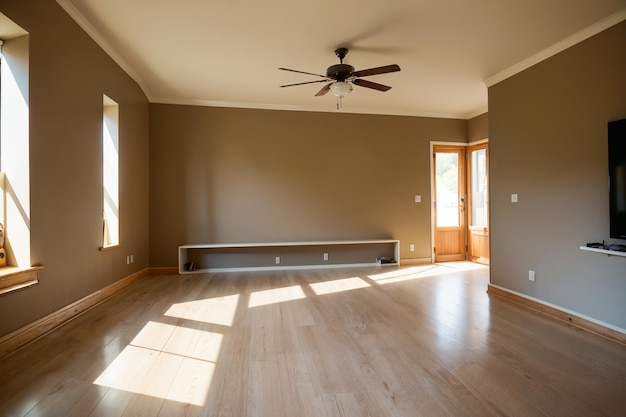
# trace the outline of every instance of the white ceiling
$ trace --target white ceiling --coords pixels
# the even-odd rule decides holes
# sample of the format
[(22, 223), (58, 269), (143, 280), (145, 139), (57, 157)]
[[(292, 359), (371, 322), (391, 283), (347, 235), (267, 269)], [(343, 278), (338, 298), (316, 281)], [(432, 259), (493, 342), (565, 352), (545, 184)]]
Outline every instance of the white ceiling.
[(277, 70), (282, 67), (325, 75), (326, 67), (340, 62), (333, 52), (338, 47), (347, 47), (351, 50), (344, 61), (358, 70), (398, 63), (402, 72), (370, 76), (368, 80), (392, 86), (388, 93), (357, 87), (344, 99), (342, 112), (469, 118), (487, 111), (487, 86), (507, 77), (626, 18), (626, 0), (256, 0), (56, 0), (139, 84), (151, 102), (292, 110), (337, 111), (334, 96), (313, 97), (322, 85), (314, 84), (284, 88), (279, 85), (316, 80), (311, 76)]

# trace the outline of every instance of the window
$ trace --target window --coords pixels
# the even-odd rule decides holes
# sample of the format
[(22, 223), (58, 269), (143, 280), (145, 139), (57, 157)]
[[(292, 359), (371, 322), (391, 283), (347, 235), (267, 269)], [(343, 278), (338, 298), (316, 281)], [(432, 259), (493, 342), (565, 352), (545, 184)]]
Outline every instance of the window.
[(0, 269), (0, 294), (37, 283), (37, 269), (30, 266), (30, 176), (29, 153), (29, 87), (28, 83), (29, 61), (29, 34), (0, 13), (0, 36), (3, 40), (0, 52), (0, 171), (0, 221), (4, 226), (4, 246), (7, 266)]
[(105, 95), (103, 95), (103, 134), (102, 139), (103, 161), (103, 248), (119, 245), (120, 241), (119, 236), (119, 105), (114, 101)]

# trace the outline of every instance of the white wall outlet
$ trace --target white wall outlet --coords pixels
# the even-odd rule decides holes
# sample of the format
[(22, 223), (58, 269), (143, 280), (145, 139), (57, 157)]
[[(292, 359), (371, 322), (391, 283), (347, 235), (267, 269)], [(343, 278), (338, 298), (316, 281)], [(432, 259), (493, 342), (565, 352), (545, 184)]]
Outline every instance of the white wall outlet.
[(512, 195), (511, 193), (511, 202), (516, 203), (518, 202), (518, 195), (517, 193), (513, 193)]
[(410, 247), (409, 248), (411, 252), (414, 252), (415, 248), (414, 244), (410, 244)]
[(328, 253), (324, 253), (323, 255), (323, 259), (324, 261), (328, 261), (329, 259)]
[(415, 202), (417, 203), (421, 203), (421, 195), (415, 195)]
[(276, 256), (275, 261), (276, 264), (280, 264), (281, 261), (280, 256)]
[(528, 277), (529, 281), (530, 281), (534, 282), (535, 280), (535, 271), (531, 270), (529, 270), (529, 274)]

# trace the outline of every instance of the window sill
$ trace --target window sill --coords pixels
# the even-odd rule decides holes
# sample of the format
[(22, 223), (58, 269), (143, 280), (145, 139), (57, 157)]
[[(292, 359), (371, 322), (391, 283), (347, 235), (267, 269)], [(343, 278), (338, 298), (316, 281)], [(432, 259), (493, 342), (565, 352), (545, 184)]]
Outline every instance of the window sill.
[(116, 245), (112, 245), (104, 246), (99, 248), (100, 251), (105, 251), (113, 249), (120, 247), (120, 244), (114, 244)]
[(40, 270), (43, 269), (43, 266), (36, 266), (23, 268), (23, 267), (8, 266), (0, 268), (0, 295), (3, 295), (12, 292), (35, 285), (39, 283), (38, 276)]

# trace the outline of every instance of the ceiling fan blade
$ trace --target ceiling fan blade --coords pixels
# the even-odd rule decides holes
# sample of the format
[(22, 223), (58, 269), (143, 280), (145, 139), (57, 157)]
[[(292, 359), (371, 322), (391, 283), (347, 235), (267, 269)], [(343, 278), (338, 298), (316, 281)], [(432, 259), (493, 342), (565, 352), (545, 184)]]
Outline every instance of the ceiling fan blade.
[(361, 77), (374, 75), (387, 73), (400, 71), (400, 67), (395, 64), (391, 65), (379, 67), (362, 70), (356, 71), (351, 74), (351, 76)]
[(283, 68), (282, 67), (277, 69), (281, 70), (298, 73), (310, 75), (324, 78), (328, 78), (324, 75), (317, 74), (291, 69)]
[(330, 89), (330, 87), (332, 83), (328, 82), (330, 83), (327, 84), (314, 95), (317, 96), (322, 96), (326, 94), (327, 94)]
[(391, 87), (389, 86), (384, 85), (361, 79), (354, 79), (353, 84), (363, 87), (385, 92), (391, 89)]
[(301, 85), (308, 84), (324, 82), (325, 82), (329, 81), (325, 79), (326, 80), (320, 80), (305, 82), (290, 84), (286, 85), (282, 85), (279, 87), (288, 87)]

